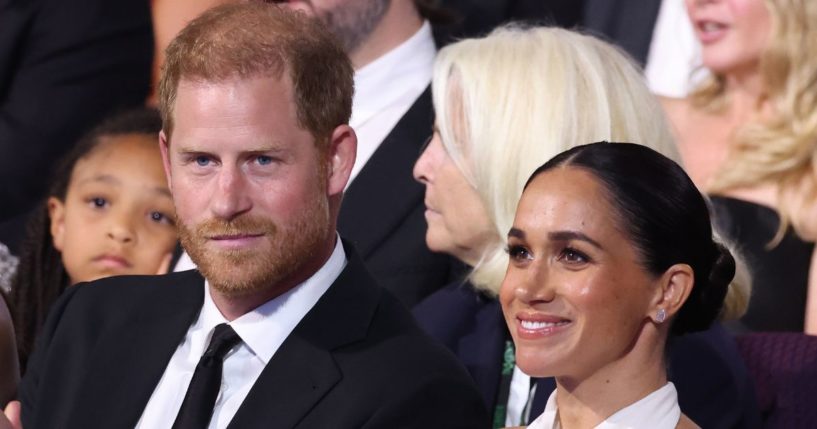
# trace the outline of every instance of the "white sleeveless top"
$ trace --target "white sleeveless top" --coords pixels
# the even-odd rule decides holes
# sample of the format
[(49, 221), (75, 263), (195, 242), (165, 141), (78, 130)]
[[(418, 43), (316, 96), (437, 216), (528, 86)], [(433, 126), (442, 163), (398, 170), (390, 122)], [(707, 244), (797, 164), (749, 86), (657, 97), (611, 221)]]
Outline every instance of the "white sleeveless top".
[[(672, 382), (668, 382), (666, 385), (638, 401), (618, 411), (596, 426), (595, 429), (674, 429), (680, 420), (681, 412), (677, 399), (677, 392)], [(558, 418), (558, 411), (556, 403), (556, 390), (550, 396), (543, 413), (529, 425), (527, 429), (561, 429)]]

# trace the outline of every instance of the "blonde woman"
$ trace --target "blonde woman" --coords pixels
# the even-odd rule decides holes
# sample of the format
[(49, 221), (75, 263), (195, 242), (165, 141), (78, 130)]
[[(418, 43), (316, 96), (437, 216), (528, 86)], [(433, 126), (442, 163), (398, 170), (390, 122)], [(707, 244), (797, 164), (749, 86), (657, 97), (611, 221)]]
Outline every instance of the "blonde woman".
[(810, 0), (686, 0), (686, 6), (702, 48), (703, 63), (712, 76), (684, 100), (666, 99), (664, 103), (677, 135), (684, 166), (699, 188), (710, 194), (715, 210), (715, 219), (725, 235), (740, 247), (752, 272), (753, 293), (746, 315), (741, 319), (743, 327), (752, 330), (817, 332), (817, 256), (814, 252), (814, 240), (817, 233), (817, 56), (817, 2)]
[[(669, 157), (679, 159), (671, 133), (657, 100), (650, 94), (636, 65), (620, 50), (593, 37), (561, 29), (505, 27), (495, 31), (485, 38), (464, 40), (442, 49), (436, 60), (432, 87), (436, 116), (435, 134), (415, 166), (415, 177), (426, 186), (427, 245), (433, 250), (450, 254), (473, 268), (468, 283), (448, 286), (415, 308), (414, 314), (427, 331), (449, 347), (465, 365), (481, 389), (486, 404), (493, 413), (495, 427), (524, 423), (538, 414), (554, 385), (552, 379), (533, 381), (515, 366), (513, 345), (496, 297), (508, 264), (505, 236), (513, 224), (514, 214), (526, 180), (537, 167), (563, 150), (593, 141), (633, 141), (645, 144)], [(740, 422), (756, 414), (746, 372), (729, 337), (717, 326), (707, 333), (681, 338), (670, 350), (672, 371), (684, 410), (703, 427), (740, 427)], [(736, 291), (729, 311), (739, 313), (745, 289), (731, 288)]]

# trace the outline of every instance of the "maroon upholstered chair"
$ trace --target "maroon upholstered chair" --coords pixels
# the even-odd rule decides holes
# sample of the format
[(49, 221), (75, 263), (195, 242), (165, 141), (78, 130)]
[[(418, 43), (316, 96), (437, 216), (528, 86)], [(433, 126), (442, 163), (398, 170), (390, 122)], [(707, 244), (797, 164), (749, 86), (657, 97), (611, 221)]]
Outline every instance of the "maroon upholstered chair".
[(764, 423), (764, 428), (817, 428), (817, 337), (799, 333), (752, 333), (740, 335), (736, 338), (738, 347), (755, 382), (756, 395)]

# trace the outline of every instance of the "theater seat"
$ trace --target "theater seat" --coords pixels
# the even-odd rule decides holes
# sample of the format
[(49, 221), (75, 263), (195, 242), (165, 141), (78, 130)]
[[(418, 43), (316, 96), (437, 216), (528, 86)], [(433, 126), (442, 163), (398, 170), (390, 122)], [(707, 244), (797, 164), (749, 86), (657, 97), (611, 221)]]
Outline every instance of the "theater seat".
[(756, 395), (763, 420), (763, 428), (785, 428), (789, 429), (817, 427), (817, 337), (799, 333), (751, 333), (737, 336), (737, 345), (755, 382)]

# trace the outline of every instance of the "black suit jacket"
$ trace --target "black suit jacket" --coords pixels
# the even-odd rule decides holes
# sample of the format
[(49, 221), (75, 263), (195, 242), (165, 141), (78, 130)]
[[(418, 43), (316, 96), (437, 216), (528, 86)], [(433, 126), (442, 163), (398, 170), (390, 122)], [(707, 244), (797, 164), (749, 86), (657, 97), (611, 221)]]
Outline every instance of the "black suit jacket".
[(444, 41), (468, 37), (480, 37), (486, 35), (498, 26), (512, 22), (521, 22), (534, 25), (556, 25), (561, 27), (570, 28), (574, 26), (580, 21), (582, 12), (582, 2), (575, 0), (441, 0), (441, 5), (452, 12), (456, 22), (452, 24), (448, 37)]
[[(283, 343), (263, 371), (232, 420), (230, 428), (486, 428), (488, 419), (476, 388), (455, 358), (420, 331), (409, 314), (390, 294), (375, 285), (357, 257), (347, 247), (348, 263), (341, 275)], [(161, 276), (131, 276), (110, 278), (69, 288), (52, 311), (32, 357), (20, 391), (25, 429), (48, 428), (132, 428), (137, 422), (174, 351), (198, 313), (203, 301), (203, 279), (195, 270)]]
[(383, 141), (351, 184), (345, 193), (338, 220), (338, 229), (341, 234), (354, 243), (369, 270), (380, 285), (389, 290), (409, 308), (428, 295), (444, 286), (455, 276), (450, 273), (460, 267), (446, 254), (433, 253), (426, 247), (425, 236), (427, 226), (424, 215), (424, 187), (413, 179), (413, 166), (432, 131), (433, 113), (430, 89), (426, 89)]
[(638, 61), (642, 66), (646, 64), (648, 54), (656, 21), (661, 4), (661, 0), (584, 0), (584, 8), (581, 26), (594, 33), (602, 35), (624, 49)]
[[(675, 338), (670, 348), (669, 379), (675, 384), (681, 409), (690, 418), (703, 428), (724, 429), (741, 428), (752, 429), (760, 427), (760, 418), (751, 379), (733, 340), (720, 325), (716, 324), (710, 330)], [(497, 399), (504, 344), (510, 337), (498, 300), (476, 292), (470, 284), (457, 283), (448, 286), (428, 298), (414, 308), (413, 313), (421, 327), (444, 344), (457, 355), (479, 387), (486, 405), (493, 410)], [(531, 421), (542, 412), (549, 396), (556, 386), (552, 378), (537, 380), (538, 387), (531, 408)]]

